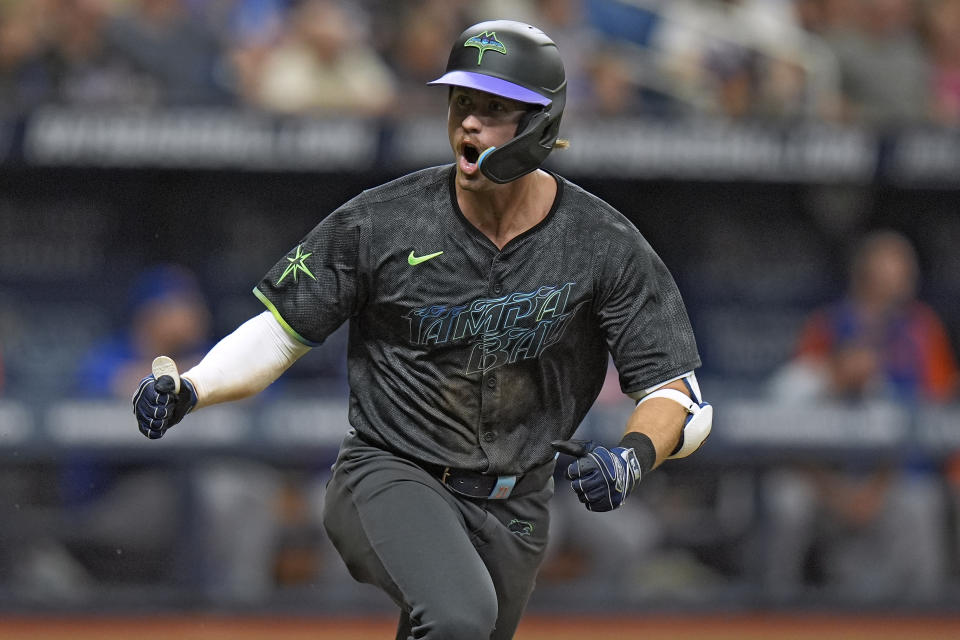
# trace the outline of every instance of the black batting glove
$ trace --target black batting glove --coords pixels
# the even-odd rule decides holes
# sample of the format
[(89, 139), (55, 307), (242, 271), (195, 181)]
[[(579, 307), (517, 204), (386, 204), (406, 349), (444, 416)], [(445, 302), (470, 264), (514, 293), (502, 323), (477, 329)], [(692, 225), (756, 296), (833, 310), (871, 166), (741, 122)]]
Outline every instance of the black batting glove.
[(157, 379), (151, 374), (142, 379), (132, 399), (133, 411), (137, 419), (140, 432), (149, 439), (160, 439), (169, 428), (180, 422), (187, 413), (196, 405), (198, 398), (192, 383), (187, 378), (181, 378), (180, 393), (174, 393), (175, 384), (172, 376), (164, 375)]
[(639, 482), (644, 473), (652, 468), (656, 456), (650, 439), (642, 434), (631, 433), (618, 446), (610, 449), (602, 446), (596, 446), (591, 442), (572, 440), (551, 442), (552, 446), (558, 451), (572, 456), (576, 459), (565, 470), (565, 477), (570, 480), (579, 500), (591, 511), (610, 511), (620, 507)]

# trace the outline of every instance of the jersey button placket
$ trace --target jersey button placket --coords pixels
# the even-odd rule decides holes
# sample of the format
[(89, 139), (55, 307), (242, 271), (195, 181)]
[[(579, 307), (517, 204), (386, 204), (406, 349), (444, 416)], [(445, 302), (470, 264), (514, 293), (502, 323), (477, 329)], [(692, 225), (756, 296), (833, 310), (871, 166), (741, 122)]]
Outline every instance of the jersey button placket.
[(481, 426), (483, 430), (481, 434), (481, 438), (484, 443), (491, 444), (497, 440), (497, 435), (495, 431), (490, 428), (493, 426), (489, 417), (495, 405), (495, 396), (498, 384), (497, 376), (492, 373), (486, 373), (481, 383), (483, 402), (484, 407)]
[(502, 294), (504, 288), (502, 282), (498, 281), (498, 276), (499, 256), (495, 256), (491, 262), (488, 277), (488, 284), (490, 293), (495, 296), (498, 296)]
[[(495, 430), (495, 421), (492, 416), (497, 414), (498, 388), (498, 382), (496, 374), (489, 372), (482, 375), (481, 382), (481, 426), (479, 436), (482, 444), (491, 445), (497, 441), (498, 435)], [(504, 286), (498, 279), (499, 256), (494, 256), (490, 264), (488, 275), (488, 292), (491, 297), (500, 297), (504, 290)]]

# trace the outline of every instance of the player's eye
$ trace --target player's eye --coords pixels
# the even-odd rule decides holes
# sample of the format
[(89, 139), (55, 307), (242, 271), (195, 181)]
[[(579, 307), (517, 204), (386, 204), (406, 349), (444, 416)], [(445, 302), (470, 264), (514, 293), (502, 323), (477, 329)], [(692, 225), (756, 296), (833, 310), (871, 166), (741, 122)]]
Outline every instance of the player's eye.
[(493, 113), (503, 113), (507, 110), (506, 106), (503, 102), (496, 100), (490, 100), (488, 107), (489, 111)]
[(467, 108), (471, 102), (468, 96), (464, 94), (457, 94), (454, 99), (457, 107), (462, 108)]

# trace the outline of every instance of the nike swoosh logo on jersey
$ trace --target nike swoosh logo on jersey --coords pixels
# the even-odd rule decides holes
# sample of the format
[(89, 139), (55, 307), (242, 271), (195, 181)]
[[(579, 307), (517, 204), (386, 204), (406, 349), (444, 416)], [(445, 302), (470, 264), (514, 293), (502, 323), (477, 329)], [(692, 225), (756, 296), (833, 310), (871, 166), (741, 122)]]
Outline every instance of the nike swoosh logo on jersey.
[(408, 261), (409, 265), (414, 266), (441, 255), (445, 252), (441, 251), (421, 256), (418, 257), (414, 255), (414, 251), (411, 251), (408, 257)]

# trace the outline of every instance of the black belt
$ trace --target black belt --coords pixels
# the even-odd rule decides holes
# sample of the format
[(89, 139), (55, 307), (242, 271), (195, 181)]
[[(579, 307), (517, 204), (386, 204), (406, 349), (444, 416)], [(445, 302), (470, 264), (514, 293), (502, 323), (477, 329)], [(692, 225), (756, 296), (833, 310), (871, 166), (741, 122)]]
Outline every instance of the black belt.
[[(557, 456), (524, 474), (516, 475), (493, 475), (421, 462), (404, 455), (394, 452), (416, 464), (435, 477), (443, 484), (458, 494), (477, 499), (503, 499), (541, 490), (552, 476)], [(367, 436), (355, 431), (356, 437), (370, 446), (382, 449), (386, 448)]]
[(435, 465), (421, 464), (421, 466), (454, 492), (468, 497), (480, 499), (504, 499), (525, 494), (542, 489), (552, 475), (555, 458), (524, 474), (518, 475), (493, 475)]

